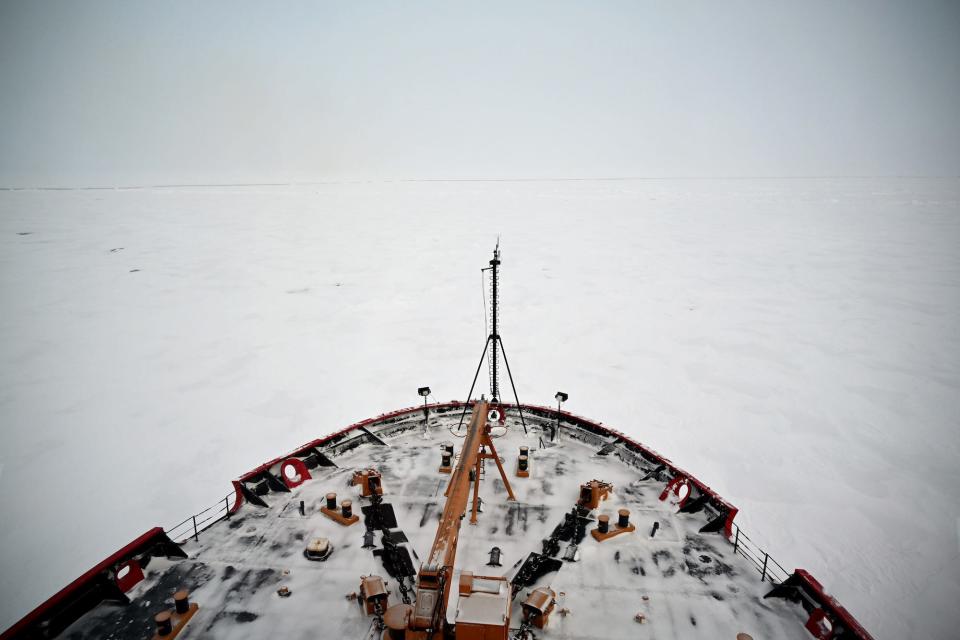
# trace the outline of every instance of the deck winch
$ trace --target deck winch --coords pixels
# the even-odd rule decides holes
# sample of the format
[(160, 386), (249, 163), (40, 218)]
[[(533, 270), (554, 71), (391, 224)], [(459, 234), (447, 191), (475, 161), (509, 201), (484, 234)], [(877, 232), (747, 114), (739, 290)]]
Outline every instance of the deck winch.
[(549, 618), (555, 607), (556, 603), (556, 592), (549, 588), (541, 587), (530, 592), (522, 605), (524, 620), (533, 626), (542, 629), (547, 625)]
[(597, 509), (602, 501), (607, 499), (613, 488), (612, 484), (595, 479), (581, 485), (579, 498), (577, 504), (589, 510)]
[(381, 577), (374, 575), (362, 576), (358, 595), (358, 602), (363, 609), (366, 615), (382, 616), (384, 612), (388, 609), (388, 600), (389, 594), (384, 581)]
[(352, 477), (351, 484), (355, 486), (361, 486), (361, 497), (369, 497), (373, 495), (383, 495), (383, 490), (381, 474), (377, 469), (370, 468), (355, 471)]

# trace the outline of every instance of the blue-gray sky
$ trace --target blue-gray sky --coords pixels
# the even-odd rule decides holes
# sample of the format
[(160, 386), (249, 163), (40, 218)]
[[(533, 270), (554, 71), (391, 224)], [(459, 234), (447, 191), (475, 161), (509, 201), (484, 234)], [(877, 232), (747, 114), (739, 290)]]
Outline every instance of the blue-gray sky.
[(3, 0), (0, 4), (0, 186), (240, 182), (369, 178), (500, 178), (632, 176), (959, 175), (960, 164), (960, 2), (938, 0), (623, 2), (461, 3), (439, 2), (62, 2)]

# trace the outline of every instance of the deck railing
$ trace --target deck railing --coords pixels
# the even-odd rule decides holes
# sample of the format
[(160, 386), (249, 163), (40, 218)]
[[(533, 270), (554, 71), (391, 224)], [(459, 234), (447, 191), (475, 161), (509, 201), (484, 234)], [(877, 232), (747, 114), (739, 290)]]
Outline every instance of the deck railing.
[(733, 522), (733, 544), (734, 552), (738, 553), (749, 560), (756, 568), (761, 576), (761, 581), (769, 580), (772, 584), (779, 584), (785, 581), (791, 574), (787, 571), (773, 558), (752, 541), (740, 528), (737, 524)]
[(165, 529), (165, 532), (172, 541), (182, 541), (191, 536), (196, 540), (200, 539), (198, 534), (219, 521), (230, 517), (230, 510), (235, 506), (231, 502), (231, 498), (235, 499), (235, 493), (231, 492), (214, 504), (196, 514), (190, 516), (175, 526)]

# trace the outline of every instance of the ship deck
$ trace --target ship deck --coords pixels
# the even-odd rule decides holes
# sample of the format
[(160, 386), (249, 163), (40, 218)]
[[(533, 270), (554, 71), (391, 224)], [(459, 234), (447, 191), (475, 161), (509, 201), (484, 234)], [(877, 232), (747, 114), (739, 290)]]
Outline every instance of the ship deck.
[[(579, 558), (520, 590), (513, 602), (511, 628), (521, 626), (521, 602), (533, 587), (547, 585), (559, 594), (557, 608), (544, 630), (535, 629), (536, 638), (593, 639), (680, 638), (733, 639), (742, 631), (757, 639), (807, 640), (802, 609), (779, 598), (763, 599), (771, 587), (722, 533), (700, 533), (715, 512), (679, 513), (676, 498), (660, 501), (664, 483), (649, 465), (611, 441), (564, 423), (555, 446), (542, 446), (552, 422), (545, 416), (527, 415), (528, 435), (511, 411), (505, 435), (494, 440), (517, 499), (510, 503), (493, 462), (486, 462), (480, 492), (484, 507), (476, 526), (463, 519), (456, 568), (482, 575), (513, 577), (528, 554), (536, 551), (577, 501), (580, 484), (596, 478), (613, 484), (613, 492), (591, 516), (607, 513), (615, 523), (618, 509), (627, 508), (636, 530), (599, 543), (588, 534), (579, 546)], [(387, 579), (391, 605), (401, 601), (396, 583), (370, 548), (363, 548), (365, 526), (361, 507), (368, 503), (349, 482), (354, 470), (373, 466), (383, 474), (384, 502), (393, 505), (398, 527), (406, 535), (416, 569), (431, 547), (449, 476), (438, 472), (441, 442), (453, 442), (457, 449), (462, 441), (453, 434), (460, 420), (459, 410), (431, 414), (428, 426), (421, 412), (415, 411), (377, 424), (323, 452), (337, 466), (318, 466), (310, 471), (312, 478), (289, 492), (273, 491), (262, 497), (268, 507), (245, 504), (235, 513), (182, 543), (188, 560), (154, 559), (145, 570), (146, 578), (129, 593), (132, 603), (124, 607), (102, 604), (65, 630), (65, 638), (153, 638), (152, 614), (170, 606), (173, 591), (187, 588), (200, 609), (178, 637), (240, 640), (270, 637), (295, 639), (373, 637), (372, 621), (348, 595), (357, 591), (361, 575), (376, 574)], [(340, 525), (321, 513), (327, 491), (354, 500), (354, 511), (362, 520), (351, 526)], [(322, 563), (306, 559), (302, 552), (310, 539), (328, 537), (335, 549)], [(530, 447), (530, 478), (515, 476), (519, 446)], [(486, 566), (493, 546), (501, 548), (501, 567)], [(292, 594), (284, 599), (276, 591), (286, 585)], [(375, 532), (375, 549), (382, 548), (381, 533)], [(456, 611), (455, 590), (449, 612)]]

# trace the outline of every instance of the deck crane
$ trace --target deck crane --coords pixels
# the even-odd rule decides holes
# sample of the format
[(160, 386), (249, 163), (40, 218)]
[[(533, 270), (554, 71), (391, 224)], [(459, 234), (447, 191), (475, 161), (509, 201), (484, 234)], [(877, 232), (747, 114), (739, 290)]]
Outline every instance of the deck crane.
[[(482, 400), (475, 403), (459, 461), (451, 476), (446, 493), (446, 501), (431, 550), (418, 573), (415, 602), (411, 605), (397, 604), (389, 608), (383, 618), (390, 640), (424, 640), (448, 636), (447, 605), (451, 593), (460, 528), (470, 500), (471, 483), (474, 483), (473, 519), (475, 523), (480, 469), (483, 458), (494, 458), (511, 500), (515, 498), (490, 436), (490, 427), (487, 423), (489, 404)], [(459, 603), (455, 637), (459, 640), (506, 640), (509, 630), (510, 608), (512, 597), (509, 584), (503, 577), (474, 576), (470, 571), (462, 571), (458, 585)]]

